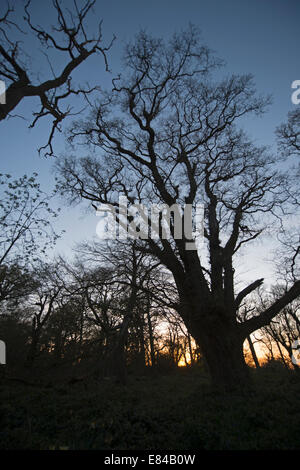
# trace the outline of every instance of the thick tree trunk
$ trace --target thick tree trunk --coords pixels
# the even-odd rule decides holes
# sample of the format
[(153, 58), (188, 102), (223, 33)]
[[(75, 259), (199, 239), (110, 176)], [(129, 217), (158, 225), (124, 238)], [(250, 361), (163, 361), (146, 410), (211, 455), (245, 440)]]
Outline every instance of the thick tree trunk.
[(222, 335), (217, 333), (213, 336), (210, 336), (209, 340), (204, 343), (202, 341), (202, 349), (208, 365), (212, 381), (213, 387), (226, 391), (232, 391), (249, 387), (249, 371), (244, 359), (243, 350), (243, 343), (242, 339), (230, 337), (230, 332), (229, 334), (224, 331)]
[(188, 329), (201, 349), (210, 374), (213, 388), (226, 392), (236, 391), (249, 388), (250, 384), (250, 380), (249, 369), (245, 362), (243, 350), (243, 344), (245, 339), (241, 333), (238, 324), (231, 322), (228, 318), (224, 319), (223, 311), (218, 313), (213, 313), (205, 318), (199, 316), (190, 316), (191, 321)]

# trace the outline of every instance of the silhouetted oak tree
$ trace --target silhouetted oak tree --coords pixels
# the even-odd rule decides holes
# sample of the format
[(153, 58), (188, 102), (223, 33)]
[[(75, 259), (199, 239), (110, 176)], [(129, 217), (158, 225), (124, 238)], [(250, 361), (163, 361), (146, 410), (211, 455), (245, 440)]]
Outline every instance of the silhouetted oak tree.
[(154, 256), (172, 272), (178, 291), (179, 301), (178, 309), (187, 329), (201, 348), (211, 373), (214, 384), (228, 389), (248, 383), (248, 373), (243, 354), (243, 343), (250, 333), (269, 323), (274, 316), (300, 294), (300, 281), (296, 281), (286, 292), (264, 311), (242, 323), (237, 320), (237, 312), (243, 299), (263, 283), (263, 279), (257, 279), (239, 292), (235, 292), (234, 261), (239, 249), (262, 234), (269, 219), (279, 211), (287, 201), (288, 197), (284, 190), (284, 180), (276, 168), (276, 160), (263, 148), (256, 147), (236, 125), (239, 119), (251, 114), (260, 115), (268, 103), (268, 99), (256, 96), (251, 75), (230, 76), (222, 80), (214, 79), (213, 72), (219, 70), (220, 61), (215, 59), (208, 48), (201, 44), (196, 30), (192, 25), (186, 32), (175, 34), (168, 44), (142, 33), (126, 48), (124, 74), (114, 81), (112, 91), (104, 93), (93, 106), (89, 117), (74, 124), (69, 135), (70, 143), (85, 143), (93, 152), (90, 157), (75, 158), (71, 156), (60, 163), (60, 188), (73, 198), (90, 200), (95, 208), (98, 203), (109, 203), (117, 207), (119, 194), (126, 196), (130, 204), (143, 203), (148, 207), (152, 203), (175, 205), (205, 203), (204, 244), (200, 250), (187, 250), (187, 236), (176, 240), (174, 232), (174, 213), (171, 220), (171, 238), (139, 240), (139, 249)]

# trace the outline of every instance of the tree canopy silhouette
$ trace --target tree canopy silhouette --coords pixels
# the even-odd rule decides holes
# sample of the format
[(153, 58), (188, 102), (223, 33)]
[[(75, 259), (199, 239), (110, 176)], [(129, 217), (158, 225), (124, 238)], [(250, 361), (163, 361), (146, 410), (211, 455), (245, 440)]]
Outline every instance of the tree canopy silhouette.
[(241, 248), (263, 234), (266, 227), (278, 220), (284, 206), (289, 203), (289, 192), (285, 190), (285, 180), (277, 165), (277, 156), (271, 155), (267, 149), (256, 146), (237, 125), (245, 116), (262, 114), (271, 100), (256, 95), (252, 75), (234, 75), (219, 79), (219, 69), (222, 64), (201, 41), (197, 29), (191, 25), (186, 31), (174, 35), (168, 43), (142, 32), (127, 46), (124, 57), (125, 70), (113, 83), (112, 90), (101, 93), (97, 102), (92, 104), (89, 118), (76, 121), (69, 132), (69, 142), (74, 145), (83, 144), (90, 150), (90, 156), (77, 158), (70, 156), (58, 162), (59, 188), (73, 200), (89, 200), (95, 208), (98, 203), (109, 203), (116, 208), (120, 194), (126, 196), (130, 204), (142, 203), (149, 207), (150, 203), (159, 203), (167, 206), (204, 203), (204, 245), (199, 251), (187, 249), (188, 237), (176, 238), (174, 213), (171, 219), (171, 238), (138, 240), (138, 249), (157, 258), (173, 275), (179, 298), (178, 310), (189, 332), (195, 339), (206, 359), (214, 383), (226, 389), (245, 384), (249, 377), (243, 354), (243, 341), (254, 331), (269, 323), (274, 316), (300, 294), (300, 281), (296, 280), (284, 294), (259, 314), (243, 322), (238, 320), (237, 315), (242, 300), (264, 282), (262, 278), (255, 280), (237, 293), (235, 283), (235, 258)]

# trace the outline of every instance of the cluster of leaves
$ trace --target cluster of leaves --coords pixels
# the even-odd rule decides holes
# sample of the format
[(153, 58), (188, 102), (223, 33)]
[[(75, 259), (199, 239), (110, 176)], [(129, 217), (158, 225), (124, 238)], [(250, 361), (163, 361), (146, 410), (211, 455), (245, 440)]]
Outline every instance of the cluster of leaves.
[(1, 229), (0, 238), (0, 265), (10, 263), (13, 261), (21, 266), (26, 266), (28, 262), (37, 260), (37, 255), (45, 254), (47, 249), (53, 247), (58, 237), (51, 225), (50, 219), (57, 217), (60, 210), (54, 211), (49, 204), (49, 196), (41, 190), (40, 185), (37, 180), (38, 173), (34, 173), (29, 177), (25, 175), (19, 178), (13, 179), (11, 175), (7, 174), (0, 174), (0, 225)]

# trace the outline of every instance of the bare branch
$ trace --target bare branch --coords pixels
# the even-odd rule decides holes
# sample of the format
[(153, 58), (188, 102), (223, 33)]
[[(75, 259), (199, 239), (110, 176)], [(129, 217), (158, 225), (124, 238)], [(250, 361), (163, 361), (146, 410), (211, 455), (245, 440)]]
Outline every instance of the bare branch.
[[(59, 52), (68, 53), (69, 59), (62, 71), (57, 72), (51, 67), (54, 77), (37, 84), (34, 83), (24, 65), (20, 63), (19, 58), (23, 52), (19, 48), (18, 41), (11, 41), (8, 37), (7, 28), (17, 26), (12, 22), (8, 20), (8, 15), (14, 11), (9, 8), (1, 20), (0, 37), (3, 44), (0, 43), (0, 56), (4, 60), (0, 67), (0, 74), (8, 83), (6, 91), (6, 103), (0, 106), (0, 120), (5, 120), (24, 98), (36, 96), (40, 98), (41, 106), (40, 113), (35, 113), (36, 117), (30, 127), (34, 126), (39, 119), (48, 115), (53, 115), (54, 119), (47, 145), (38, 150), (49, 149), (46, 155), (53, 155), (52, 141), (59, 124), (67, 117), (71, 115), (69, 106), (64, 111), (59, 104), (64, 101), (72, 94), (85, 96), (98, 88), (85, 90), (81, 88), (72, 88), (71, 81), (72, 72), (76, 69), (90, 56), (94, 54), (99, 54), (103, 57), (106, 71), (108, 70), (107, 53), (111, 46), (113, 41), (107, 46), (102, 46), (102, 40), (101, 23), (96, 37), (91, 37), (87, 35), (85, 23), (86, 17), (95, 4), (95, 0), (88, 0), (79, 10), (78, 5), (74, 3), (75, 13), (71, 15), (71, 25), (69, 22), (59, 0), (53, 0), (53, 7), (57, 13), (57, 24), (53, 29), (57, 37), (38, 26), (33, 25), (30, 12), (30, 1), (26, 2), (24, 19), (32, 33), (34, 33), (44, 48), (52, 47)], [(9, 45), (6, 49), (5, 44)]]

